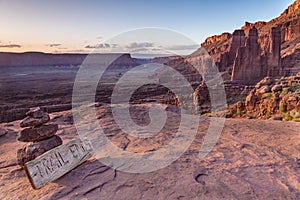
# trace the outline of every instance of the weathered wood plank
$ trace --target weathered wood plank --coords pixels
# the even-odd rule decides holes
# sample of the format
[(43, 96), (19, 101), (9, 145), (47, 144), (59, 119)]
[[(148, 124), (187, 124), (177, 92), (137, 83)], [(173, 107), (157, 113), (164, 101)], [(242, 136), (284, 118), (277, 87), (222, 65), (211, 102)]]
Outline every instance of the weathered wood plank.
[(51, 150), (31, 161), (25, 164), (25, 170), (30, 181), (34, 189), (38, 189), (44, 186), (48, 183), (53, 181), (59, 178), (67, 173), (85, 161), (92, 156), (92, 147), (89, 141), (85, 139), (84, 140), (76, 139), (55, 148)]

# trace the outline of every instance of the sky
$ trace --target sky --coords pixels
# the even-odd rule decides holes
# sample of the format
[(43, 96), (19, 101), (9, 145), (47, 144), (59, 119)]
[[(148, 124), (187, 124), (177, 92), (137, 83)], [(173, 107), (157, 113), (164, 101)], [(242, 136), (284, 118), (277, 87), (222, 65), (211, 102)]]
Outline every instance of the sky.
[[(36, 51), (66, 53), (71, 52), (77, 53), (84, 52), (90, 52), (96, 49), (100, 52), (109, 52), (114, 49), (118, 51), (122, 49), (127, 50), (133, 47), (145, 47), (154, 49), (155, 44), (146, 37), (141, 40), (137, 41), (131, 40), (123, 41), (123, 46), (113, 43), (107, 42), (116, 36), (125, 32), (152, 27), (175, 31), (190, 39), (196, 44), (200, 44), (209, 36), (233, 31), (243, 26), (244, 22), (268, 21), (280, 15), (294, 0), (203, 0), (174, 0), (170, 1), (158, 0), (45, 0), (0, 0), (0, 51), (20, 52), (29, 51)], [(191, 50), (193, 45), (176, 44), (176, 41), (172, 41), (168, 47), (182, 47), (182, 53), (186, 50)], [(195, 44), (193, 48), (198, 48)]]

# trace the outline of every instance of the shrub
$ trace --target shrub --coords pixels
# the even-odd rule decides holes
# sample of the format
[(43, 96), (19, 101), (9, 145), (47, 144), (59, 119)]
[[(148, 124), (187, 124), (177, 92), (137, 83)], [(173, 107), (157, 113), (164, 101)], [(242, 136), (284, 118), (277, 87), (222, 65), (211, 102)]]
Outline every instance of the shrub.
[(270, 91), (269, 93), (265, 93), (263, 96), (263, 98), (267, 99), (272, 97), (272, 93)]
[(300, 118), (297, 118), (292, 121), (296, 122), (300, 122)]
[(286, 109), (285, 107), (285, 103), (283, 102), (281, 102), (279, 106), (279, 112), (282, 113), (280, 114), (285, 113)]
[(236, 112), (236, 115), (240, 117), (242, 113), (241, 109), (238, 108)]
[(288, 113), (286, 113), (284, 119), (285, 121), (289, 121), (293, 120), (293, 117)]
[(292, 87), (296, 87), (297, 85), (297, 83), (296, 82), (292, 82), (291, 85)]
[(267, 111), (266, 113), (266, 117), (268, 120), (271, 116), (271, 115), (270, 111)]
[(289, 92), (287, 91), (289, 90), (286, 89), (282, 90), (281, 94), (282, 96), (287, 94)]

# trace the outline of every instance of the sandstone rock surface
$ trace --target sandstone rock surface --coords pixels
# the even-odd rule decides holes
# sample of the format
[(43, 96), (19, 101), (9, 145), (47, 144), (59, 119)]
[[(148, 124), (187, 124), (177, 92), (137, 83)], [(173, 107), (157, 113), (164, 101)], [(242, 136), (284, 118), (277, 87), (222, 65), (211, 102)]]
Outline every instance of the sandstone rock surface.
[[(198, 156), (200, 148), (209, 126), (209, 118), (202, 118), (200, 125), (193, 143), (179, 159), (166, 167), (150, 173), (132, 174), (113, 169), (94, 159), (89, 160), (56, 181), (39, 190), (33, 190), (24, 171), (16, 164), (15, 151), (21, 144), (15, 140), (17, 133), (6, 135), (0, 142), (0, 183), (0, 199), (38, 199), (45, 200), (68, 199), (109, 199), (113, 200), (126, 199), (202, 199), (206, 200), (217, 199), (300, 199), (299, 170), (300, 163), (299, 152), (299, 134), (300, 124), (291, 122), (238, 119), (227, 119), (223, 130), (217, 144), (207, 156), (200, 159)], [(102, 116), (99, 122), (104, 131), (113, 143), (127, 151), (134, 152), (154, 151), (165, 145), (164, 141), (170, 141), (174, 136), (178, 122), (176, 112), (167, 112), (170, 119), (168, 125), (157, 138), (138, 140), (123, 133), (113, 121), (112, 113), (107, 112), (108, 107), (102, 106), (97, 109), (97, 117)], [(73, 116), (69, 110), (65, 112), (55, 113), (51, 115), (62, 129), (59, 133), (65, 142), (78, 136), (74, 125), (65, 121), (63, 116)], [(13, 122), (14, 126), (10, 127), (16, 131), (21, 131), (17, 122)], [(139, 118), (133, 109), (132, 118)], [(1, 129), (5, 124), (0, 124)]]
[(55, 135), (51, 137), (41, 141), (30, 144), (23, 148), (22, 148), (17, 151), (17, 163), (20, 165), (24, 165), (25, 163), (30, 161), (41, 155), (49, 150), (54, 148), (62, 144), (62, 140), (59, 136)]
[(274, 86), (273, 86), (271, 90), (273, 91), (271, 92), (277, 92), (282, 91), (282, 86), (280, 85), (276, 85)]
[(34, 128), (27, 128), (22, 130), (18, 135), (17, 140), (23, 142), (34, 142), (42, 140), (48, 138), (52, 136), (56, 133), (58, 129), (58, 125), (56, 124), (50, 124), (46, 125), (42, 125)]
[(25, 114), (28, 116), (30, 116), (34, 118), (42, 118), (44, 113), (43, 112), (40, 108), (41, 107), (33, 107), (35, 108), (30, 108), (30, 110)]
[(50, 119), (49, 114), (45, 113), (44, 113), (42, 117), (43, 118), (34, 118), (29, 116), (25, 118), (25, 119), (20, 122), (20, 127), (30, 127), (39, 126), (44, 124), (50, 121)]

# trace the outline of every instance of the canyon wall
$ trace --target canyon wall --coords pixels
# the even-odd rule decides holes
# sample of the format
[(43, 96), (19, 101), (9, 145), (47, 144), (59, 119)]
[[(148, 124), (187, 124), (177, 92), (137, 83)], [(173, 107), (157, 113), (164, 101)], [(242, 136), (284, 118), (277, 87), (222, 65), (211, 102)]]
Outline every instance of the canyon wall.
[[(231, 76), (233, 81), (244, 82), (242, 83), (250, 84), (254, 83), (265, 76), (270, 76), (275, 77), (293, 75), (300, 70), (300, 59), (298, 58), (300, 46), (300, 0), (296, 0), (293, 4), (286, 9), (280, 16), (268, 22), (259, 21), (254, 23), (246, 22), (244, 26), (239, 30), (235, 30), (233, 34), (227, 33), (210, 37), (208, 37), (202, 45), (209, 53), (221, 72), (226, 72)], [(257, 38), (250, 35), (251, 31), (253, 28), (257, 29)], [(257, 42), (259, 47), (260, 55), (256, 54)], [(252, 42), (246, 44), (249, 37), (253, 37)], [(245, 77), (247, 73), (250, 77)]]
[(280, 53), (281, 49), (281, 32), (280, 27), (273, 27), (270, 32), (269, 45), (266, 52), (263, 50), (258, 42), (258, 30), (253, 26), (249, 31), (246, 40), (245, 45), (241, 45), (236, 51), (236, 55), (233, 66), (232, 78), (230, 80), (240, 82), (247, 84), (248, 83), (254, 83), (267, 76), (274, 77), (278, 77), (284, 74), (281, 68), (281, 57)]

